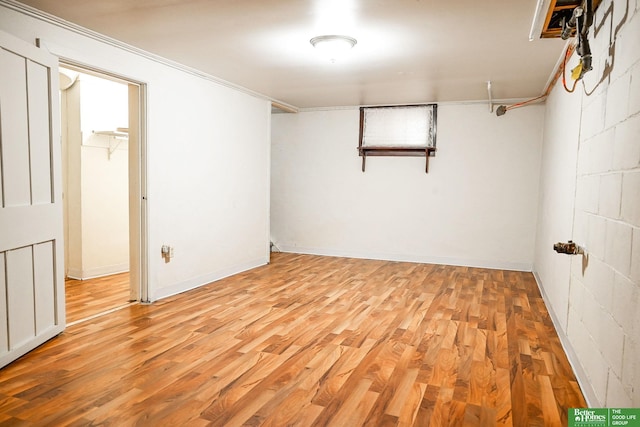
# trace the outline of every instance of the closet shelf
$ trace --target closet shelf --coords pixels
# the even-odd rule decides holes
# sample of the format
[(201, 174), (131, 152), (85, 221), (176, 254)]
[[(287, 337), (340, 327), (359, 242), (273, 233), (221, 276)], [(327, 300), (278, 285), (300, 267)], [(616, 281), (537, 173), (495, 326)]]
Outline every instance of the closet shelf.
[(92, 131), (93, 135), (104, 136), (109, 137), (109, 140), (107, 149), (108, 155), (108, 159), (111, 160), (111, 156), (120, 145), (122, 141), (128, 141), (129, 133), (128, 135), (129, 128), (122, 128), (118, 127), (115, 131), (110, 130), (104, 131)]
[(118, 128), (118, 130), (114, 131), (93, 131), (93, 134), (98, 135), (107, 136), (122, 139), (128, 139), (128, 132), (124, 132), (120, 130), (125, 128)]

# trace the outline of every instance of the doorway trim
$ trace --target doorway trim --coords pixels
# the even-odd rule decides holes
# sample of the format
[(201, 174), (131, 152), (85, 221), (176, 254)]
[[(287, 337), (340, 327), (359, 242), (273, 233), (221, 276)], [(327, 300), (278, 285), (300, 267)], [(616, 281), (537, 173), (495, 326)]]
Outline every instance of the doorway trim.
[(83, 73), (125, 84), (128, 86), (129, 131), (129, 242), (130, 300), (149, 304), (148, 261), (148, 217), (147, 194), (147, 84), (115, 73), (72, 60), (67, 58), (59, 57), (59, 65)]

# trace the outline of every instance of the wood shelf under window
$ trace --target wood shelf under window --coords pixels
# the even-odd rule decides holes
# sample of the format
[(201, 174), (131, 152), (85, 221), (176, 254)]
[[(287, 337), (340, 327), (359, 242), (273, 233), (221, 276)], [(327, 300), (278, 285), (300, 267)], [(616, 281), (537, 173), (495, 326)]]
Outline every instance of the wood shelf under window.
[(429, 161), (429, 157), (435, 155), (436, 147), (417, 148), (397, 147), (378, 147), (374, 146), (362, 147), (358, 147), (359, 153), (362, 158), (362, 171), (365, 171), (367, 156), (402, 156), (421, 157), (425, 157), (425, 172), (428, 173)]

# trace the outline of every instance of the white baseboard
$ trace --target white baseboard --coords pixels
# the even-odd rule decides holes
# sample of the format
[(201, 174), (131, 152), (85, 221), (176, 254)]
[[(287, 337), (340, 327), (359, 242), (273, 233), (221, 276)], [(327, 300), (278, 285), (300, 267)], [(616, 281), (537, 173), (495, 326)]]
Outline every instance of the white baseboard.
[(69, 268), (66, 275), (69, 278), (79, 280), (85, 280), (117, 274), (129, 271), (129, 265), (127, 262), (122, 264), (112, 265), (94, 268), (85, 270)]
[(150, 297), (151, 302), (185, 292), (222, 279), (251, 269), (265, 265), (269, 263), (269, 256), (256, 259), (201, 276), (178, 283), (155, 291)]
[(531, 272), (532, 268), (532, 263), (473, 259), (446, 257), (431, 256), (407, 254), (371, 252), (365, 253), (353, 251), (346, 251), (318, 248), (291, 246), (281, 244), (277, 244), (277, 248), (282, 252), (293, 253), (352, 258), (383, 260), (392, 261), (447, 265), (506, 270)]
[(541, 280), (537, 272), (534, 267), (533, 274), (547, 309), (549, 313), (562, 346), (572, 368), (582, 392), (589, 407), (601, 407), (594, 390), (589, 381), (585, 371), (568, 337), (560, 326), (561, 324), (548, 298)]

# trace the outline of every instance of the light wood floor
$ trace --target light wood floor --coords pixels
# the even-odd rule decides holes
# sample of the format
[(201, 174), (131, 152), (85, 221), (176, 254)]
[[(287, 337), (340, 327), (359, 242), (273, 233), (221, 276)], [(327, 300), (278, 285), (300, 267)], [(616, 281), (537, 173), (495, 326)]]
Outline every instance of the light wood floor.
[(65, 285), (66, 309), (66, 322), (70, 323), (96, 315), (114, 308), (128, 304), (130, 295), (129, 276), (129, 272), (92, 279), (85, 280), (65, 279)]
[(223, 426), (427, 426), (566, 426), (567, 408), (586, 406), (531, 274), (483, 269), (286, 254), (274, 254), (271, 264), (149, 305), (136, 305), (69, 327), (64, 333), (0, 371), (0, 422), (8, 425)]

